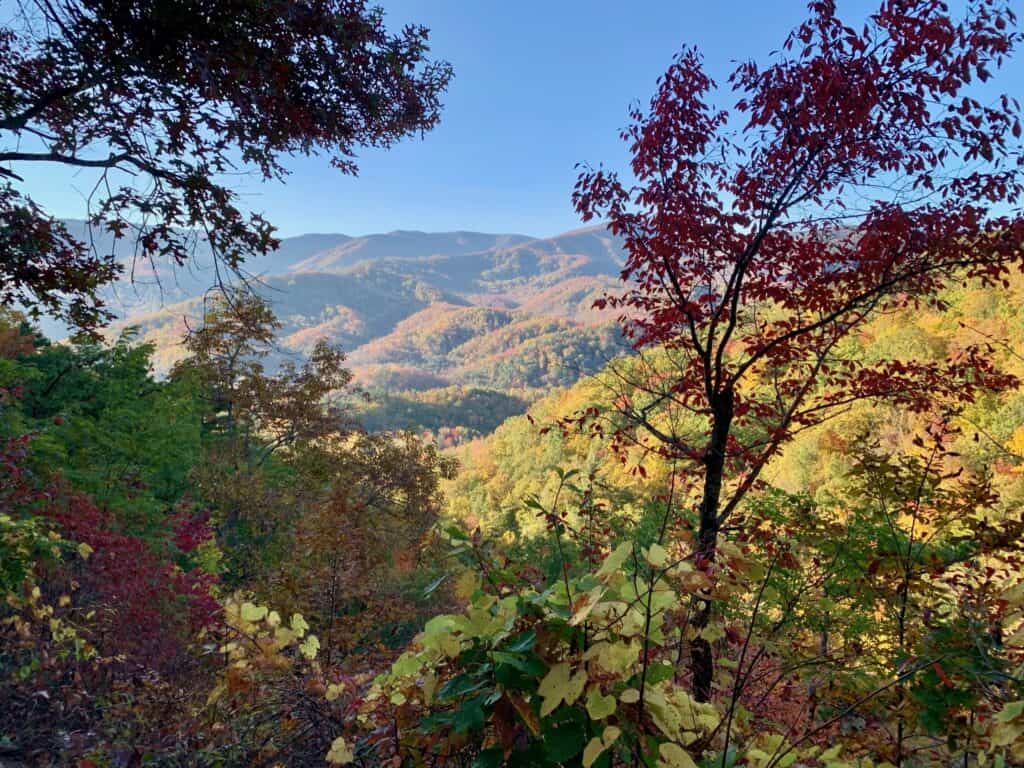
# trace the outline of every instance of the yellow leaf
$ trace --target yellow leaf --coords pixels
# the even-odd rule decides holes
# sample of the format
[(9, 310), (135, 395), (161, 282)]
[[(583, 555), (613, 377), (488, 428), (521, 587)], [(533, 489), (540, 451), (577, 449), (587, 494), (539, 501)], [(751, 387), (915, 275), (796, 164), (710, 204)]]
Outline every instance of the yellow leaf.
[(837, 759), (842, 750), (842, 745), (837, 744), (828, 749), (819, 756), (818, 760), (823, 763)]
[(1024, 425), (1016, 429), (1010, 439), (1005, 446), (1008, 451), (1013, 454), (1022, 458), (1024, 458)]
[(588, 742), (586, 748), (583, 752), (583, 764), (584, 768), (589, 768), (594, 764), (604, 751), (608, 749), (623, 731), (610, 724), (604, 731), (599, 739), (596, 735)]
[(552, 666), (539, 685), (538, 692), (543, 698), (540, 714), (543, 718), (555, 709), (564, 697), (564, 692), (570, 678), (570, 667), (566, 661)]
[(574, 703), (581, 695), (586, 684), (588, 677), (585, 669), (580, 669), (577, 674), (572, 677), (566, 690), (565, 701), (568, 705)]
[(599, 578), (609, 576), (618, 572), (632, 552), (632, 544), (628, 542), (621, 544), (606, 558), (601, 567), (596, 574)]
[(617, 740), (621, 733), (620, 729), (614, 726), (608, 726), (604, 730), (600, 738), (596, 737), (592, 738), (588, 743), (584, 751), (582, 761), (584, 768), (589, 768), (598, 758), (607, 749)]
[(616, 706), (615, 697), (611, 695), (603, 696), (599, 689), (595, 688), (588, 692), (586, 703), (586, 709), (591, 719), (596, 720), (600, 720), (606, 718), (614, 712)]
[(226, 689), (223, 684), (219, 684), (212, 689), (207, 698), (206, 704), (209, 706), (216, 702)]
[(291, 629), (300, 638), (304, 636), (305, 632), (309, 629), (309, 625), (301, 615), (302, 614), (294, 613), (291, 618)]
[(329, 702), (335, 701), (337, 699), (341, 696), (345, 689), (344, 683), (338, 683), (334, 684), (329, 684), (325, 694), (325, 699)]
[(423, 695), (424, 702), (428, 705), (432, 704), (435, 691), (437, 687), (437, 676), (435, 672), (430, 672), (425, 675), (420, 687)]
[(726, 636), (724, 629), (719, 622), (711, 622), (700, 631), (699, 636), (706, 640), (708, 643), (713, 643)]
[(275, 645), (279, 648), (283, 648), (293, 642), (298, 636), (292, 631), (283, 627), (277, 627), (275, 630), (274, 637)]
[(543, 699), (539, 716), (544, 717), (551, 713), (563, 701), (568, 704), (572, 704), (581, 694), (587, 679), (585, 670), (580, 670), (575, 676), (571, 676), (569, 662), (562, 662), (552, 667), (539, 685), (538, 692)]
[(599, 737), (594, 737), (589, 741), (584, 750), (582, 758), (582, 764), (585, 768), (589, 768), (598, 759), (605, 749), (602, 741)]
[(660, 758), (658, 764), (658, 768), (697, 768), (696, 764), (688, 753), (681, 747), (674, 743), (669, 742), (659, 745), (659, 751)]
[(327, 762), (334, 764), (341, 765), (347, 764), (353, 762), (355, 757), (353, 749), (346, 743), (343, 737), (337, 737), (332, 743), (329, 751), (326, 757)]
[(682, 576), (693, 571), (693, 565), (688, 561), (684, 560), (677, 563), (670, 571), (674, 576)]
[(1001, 723), (1009, 723), (1021, 717), (1024, 712), (1024, 700), (1007, 703), (1000, 712), (995, 715), (995, 720)]
[(454, 592), (456, 597), (463, 601), (468, 601), (479, 587), (479, 580), (476, 573), (467, 570), (462, 573), (456, 581)]
[(240, 614), (243, 621), (253, 623), (261, 620), (268, 615), (268, 610), (266, 606), (257, 606), (250, 602), (246, 602), (242, 604)]
[(618, 675), (625, 675), (637, 661), (641, 648), (639, 643), (632, 641), (628, 643), (622, 642), (608, 642), (602, 641), (592, 646), (585, 655), (586, 660), (593, 660), (605, 672)]
[(646, 558), (649, 564), (657, 568), (663, 567), (666, 563), (668, 559), (668, 552), (659, 543), (653, 543), (647, 551)]
[(599, 602), (607, 588), (603, 586), (599, 586), (588, 592), (582, 605), (573, 605), (574, 613), (570, 621), (570, 626), (577, 626), (586, 620), (594, 608)]
[(84, 559), (88, 559), (94, 550), (88, 544), (84, 543), (79, 543), (77, 549), (80, 556)]
[(320, 647), (319, 639), (314, 635), (309, 635), (299, 647), (300, 653), (309, 660), (315, 659)]

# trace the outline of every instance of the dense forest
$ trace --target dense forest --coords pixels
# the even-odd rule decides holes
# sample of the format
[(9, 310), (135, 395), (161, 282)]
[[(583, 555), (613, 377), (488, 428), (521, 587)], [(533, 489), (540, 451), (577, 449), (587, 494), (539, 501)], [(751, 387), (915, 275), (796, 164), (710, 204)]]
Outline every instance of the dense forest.
[[(843, 22), (829, 0), (811, 1), (806, 18), (767, 59), (744, 59), (719, 87), (695, 48), (683, 48), (621, 134), (632, 160), (625, 171), (581, 165), (571, 204), (587, 228), (550, 238), (465, 232), (276, 238), (270, 221), (243, 208), (226, 168), (283, 180), (287, 156), (322, 155), (343, 175), (357, 173), (357, 149), (388, 147), (436, 126), (452, 67), (432, 56), (425, 27), (386, 28), (384, 13), (359, 0), (49, 1), (19, 3), (0, 35), (0, 478), (0, 766), (415, 766), (617, 768), (1001, 768), (1024, 765), (1024, 155), (1019, 103), (987, 90), (1023, 38), (1010, 4), (978, 0), (957, 17), (939, 0), (886, 0), (869, 17)], [(62, 220), (33, 199), (25, 179), (53, 164), (98, 172), (88, 222)], [(164, 304), (143, 278), (183, 275)], [(142, 286), (120, 313), (111, 302), (137, 278)]]

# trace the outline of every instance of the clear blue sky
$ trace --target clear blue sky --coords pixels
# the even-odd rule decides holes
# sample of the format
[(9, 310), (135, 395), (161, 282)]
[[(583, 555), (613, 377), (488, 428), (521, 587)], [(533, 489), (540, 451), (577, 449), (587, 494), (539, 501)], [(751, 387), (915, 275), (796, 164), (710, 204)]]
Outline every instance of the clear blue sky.
[[(622, 166), (627, 155), (618, 135), (631, 100), (648, 100), (657, 78), (683, 44), (696, 43), (704, 53), (709, 71), (721, 84), (736, 59), (764, 58), (806, 14), (802, 0), (630, 0), (516, 0), (380, 0), (391, 26), (414, 21), (430, 26), (434, 54), (453, 63), (456, 75), (447, 96), (441, 125), (422, 140), (409, 140), (386, 152), (362, 152), (359, 178), (343, 177), (320, 158), (296, 159), (287, 163), (293, 172), (285, 185), (264, 185), (241, 179), (246, 205), (266, 213), (285, 237), (305, 232), (371, 233), (398, 229), (445, 230), (458, 229), (550, 235), (580, 226), (569, 200), (578, 162)], [(82, 216), (81, 195), (72, 191), (67, 179), (51, 176), (34, 184), (31, 192), (63, 216)], [(999, 80), (1002, 90), (1024, 94), (1023, 51)], [(878, 2), (839, 0), (840, 13), (849, 21), (860, 21)], [(78, 178), (76, 187), (87, 188), (87, 178)]]

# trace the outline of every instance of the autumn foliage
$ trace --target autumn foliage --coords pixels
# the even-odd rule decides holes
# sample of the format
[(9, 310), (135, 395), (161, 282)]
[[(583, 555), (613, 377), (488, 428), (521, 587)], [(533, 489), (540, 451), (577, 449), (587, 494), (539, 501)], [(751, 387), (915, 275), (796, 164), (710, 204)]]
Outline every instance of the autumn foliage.
[[(128, 328), (120, 337), (50, 343), (12, 303), (51, 309), (89, 327), (103, 318), (95, 291), (113, 273), (15, 189), (16, 171), (0, 171), (0, 242), (13, 280), (0, 293), (0, 759), (28, 765), (429, 766), (552, 768), (996, 768), (1024, 764), (1024, 415), (1022, 154), (1019, 105), (985, 86), (1021, 39), (1014, 13), (999, 0), (977, 0), (959, 20), (938, 0), (887, 0), (861, 25), (842, 23), (832, 2), (816, 2), (766, 66), (745, 60), (728, 76), (735, 104), (727, 111), (695, 48), (680, 53), (623, 136), (632, 150), (631, 181), (604, 169), (584, 169), (573, 199), (584, 219), (601, 218), (626, 248), (622, 290), (600, 306), (617, 312), (634, 349), (595, 376), (536, 401), (464, 389), (370, 398), (356, 386), (342, 349), (308, 337), (303, 361), (280, 355), (273, 304), (243, 286), (219, 286), (182, 341), (183, 356), (164, 379), (153, 374), (153, 349)], [(265, 221), (245, 218), (214, 179), (233, 149), (267, 178), (281, 174), (280, 154), (327, 148), (345, 172), (358, 144), (384, 144), (434, 123), (448, 68), (427, 61), (424, 29), (387, 35), (379, 13), (358, 2), (196, 4), (58, 2), (38, 6), (52, 36), (0, 35), (14, 73), (0, 84), (0, 130), (51, 142), (43, 158), (0, 148), (0, 160), (136, 169), (156, 182), (151, 195), (126, 187), (102, 197), (96, 220), (122, 236), (133, 212), (155, 216), (137, 231), (143, 255), (185, 261), (182, 224), (200, 228), (228, 266), (273, 244)], [(377, 352), (412, 343), (432, 365), (509, 358), (470, 339), (475, 323), (532, 339), (561, 339), (500, 311), (448, 307), (436, 326), (408, 323)], [(417, 407), (434, 431), (394, 430)], [(111, 157), (87, 161), (77, 150), (103, 142)]]
[[(632, 184), (605, 170), (586, 170), (579, 179), (573, 201), (585, 220), (602, 216), (625, 242), (627, 292), (606, 300), (623, 311), (624, 326), (638, 349), (657, 347), (668, 357), (625, 383), (643, 394), (619, 401), (631, 428), (620, 433), (631, 441), (652, 439), (655, 450), (676, 458), (702, 479), (700, 538), (707, 559), (714, 558), (718, 535), (777, 451), (791, 436), (861, 399), (889, 401), (918, 412), (943, 399), (966, 401), (1015, 382), (994, 369), (982, 343), (958, 349), (947, 361), (883, 360), (868, 364), (849, 355), (843, 343), (873, 317), (905, 307), (934, 302), (940, 288), (967, 278), (997, 285), (1024, 262), (1024, 219), (1011, 208), (1024, 190), (1019, 105), (1007, 95), (985, 104), (971, 90), (973, 80), (987, 81), (1020, 40), (1009, 4), (980, 2), (958, 21), (941, 2), (891, 0), (857, 28), (841, 21), (833, 2), (811, 2), (809, 19), (790, 34), (778, 55), (766, 66), (744, 61), (728, 77), (737, 102), (730, 111), (712, 106), (715, 87), (694, 48), (685, 50), (661, 79), (648, 111), (635, 110), (623, 137), (630, 144)], [(698, 647), (701, 696), (710, 696), (710, 658)]]

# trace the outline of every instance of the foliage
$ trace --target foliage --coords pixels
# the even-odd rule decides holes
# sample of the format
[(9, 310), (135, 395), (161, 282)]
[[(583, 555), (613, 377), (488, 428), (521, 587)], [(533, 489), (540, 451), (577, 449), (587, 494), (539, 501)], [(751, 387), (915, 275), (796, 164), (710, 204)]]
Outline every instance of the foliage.
[[(944, 4), (923, 0), (883, 3), (859, 30), (842, 22), (832, 1), (811, 2), (808, 19), (792, 32), (767, 66), (744, 60), (728, 78), (739, 99), (731, 112), (711, 105), (714, 87), (696, 49), (685, 49), (661, 78), (647, 113), (637, 107), (622, 137), (631, 147), (633, 184), (608, 171), (586, 169), (577, 183), (573, 201), (585, 220), (607, 218), (610, 232), (623, 238), (628, 253), (623, 276), (631, 284), (606, 302), (622, 311), (624, 327), (637, 348), (659, 347), (660, 353), (640, 382), (625, 380), (643, 394), (620, 399), (619, 408), (631, 425), (620, 434), (627, 442), (647, 439), (702, 478), (700, 541), (707, 557), (714, 558), (719, 533), (767, 464), (791, 436), (861, 399), (890, 401), (909, 411), (926, 411), (937, 396), (969, 402), (986, 390), (1008, 388), (1015, 380), (995, 370), (981, 343), (956, 349), (941, 363), (884, 359), (868, 362), (846, 353), (845, 342), (878, 313), (936, 303), (938, 291), (967, 277), (998, 285), (1024, 257), (1024, 219), (1011, 207), (1022, 192), (1019, 104), (1005, 95), (988, 107), (971, 95), (971, 77), (987, 80), (1021, 40), (1011, 6), (994, 0), (969, 6), (963, 19), (954, 19)], [(709, 647), (697, 647), (693, 662), (700, 699), (709, 698), (712, 667)]]
[[(459, 765), (459, 756), (475, 755), (475, 765), (724, 765), (734, 761), (767, 766), (802, 764), (851, 765), (868, 755), (881, 764), (901, 764), (912, 753), (917, 764), (945, 765), (957, 754), (1012, 760), (1019, 734), (1004, 724), (1020, 716), (1011, 705), (1023, 694), (1016, 672), (1023, 660), (1020, 518), (998, 522), (989, 515), (993, 497), (982, 480), (945, 471), (950, 433), (938, 425), (916, 455), (886, 456), (864, 446), (848, 497), (827, 508), (811, 508), (806, 497), (767, 497), (751, 508), (738, 544), (724, 544), (718, 562), (703, 561), (694, 529), (673, 532), (667, 544), (673, 514), (671, 497), (661, 509), (661, 531), (651, 538), (610, 543), (599, 566), (589, 564), (586, 549), (574, 550), (587, 526), (574, 530), (563, 513), (538, 503), (563, 564), (549, 578), (475, 537), (451, 528), (451, 541), (467, 567), (459, 586), (470, 602), (465, 613), (435, 616), (388, 674), (379, 678), (368, 699), (394, 710), (395, 726), (387, 741), (372, 735), (356, 749), (352, 759), (366, 761), (385, 748), (415, 760)], [(700, 704), (680, 658), (700, 636), (719, 648), (712, 702)], [(722, 605), (721, 616), (701, 628), (687, 620), (689, 602), (706, 598)], [(847, 723), (860, 722), (860, 734), (836, 742)], [(560, 472), (561, 488), (573, 486), (573, 473)]]
[(77, 489), (112, 510), (123, 529), (143, 538), (160, 535), (164, 509), (186, 494), (189, 469), (198, 462), (202, 450), (198, 403), (194, 392), (183, 386), (156, 383), (149, 369), (150, 346), (133, 344), (132, 336), (124, 335), (109, 347), (86, 341), (68, 345), (49, 345), (19, 359), (10, 373), (22, 383), (21, 413), (8, 415), (20, 428), (38, 430), (33, 449), (37, 469), (60, 467), (62, 476)]
[[(147, 542), (119, 532), (114, 516), (99, 509), (90, 498), (32, 471), (32, 434), (9, 437), (1, 465), (0, 522), (4, 560), (0, 622), (0, 691), (5, 703), (0, 724), (6, 747), (13, 745), (15, 753), (45, 762), (68, 749), (67, 735), (92, 727), (94, 742), (114, 737), (118, 718), (105, 719), (106, 697), (147, 696), (144, 680), (163, 671), (184, 682), (196, 666), (186, 651), (197, 632), (215, 622), (219, 607), (212, 595), (214, 577), (198, 568), (188, 554), (210, 534), (182, 518), (172, 536)], [(152, 693), (154, 702), (167, 692), (157, 686)], [(72, 753), (82, 745), (72, 741)]]
[(444, 377), (450, 382), (504, 389), (549, 388), (570, 384), (603, 368), (609, 360), (625, 351), (625, 345), (615, 325), (606, 322), (589, 326), (559, 317), (543, 317), (482, 307), (467, 307), (436, 303), (400, 322), (391, 333), (361, 346), (353, 353), (352, 362), (357, 366), (384, 366), (383, 370), (375, 367), (373, 383), (380, 385), (392, 365), (411, 366)]
[(399, 437), (388, 435), (358, 435), (346, 445), (345, 460), (334, 469), (330, 492), (300, 519), (291, 544), (291, 554), (275, 578), (274, 602), (300, 611), (319, 629), (326, 661), (402, 646), (424, 610), (416, 594), (437, 568), (428, 561), (428, 534), (436, 522), (442, 500), (438, 488), (439, 480), (454, 473), (453, 461), (441, 457), (433, 446), (408, 433)]
[[(661, 81), (649, 114), (633, 114), (634, 189), (603, 171), (585, 171), (575, 199), (584, 215), (605, 214), (627, 249), (625, 294), (594, 310), (592, 325), (469, 306), (418, 279), (446, 256), (400, 271), (391, 260), (354, 267), (345, 277), (298, 276), (318, 301), (276, 303), (239, 287), (196, 300), (169, 379), (156, 377), (150, 333), (170, 333), (159, 316), (116, 337), (51, 344), (10, 308), (0, 314), (0, 757), (32, 765), (543, 766), (574, 768), (939, 768), (1024, 762), (1024, 409), (1021, 349), (1020, 217), (1004, 204), (1020, 192), (1017, 105), (976, 103), (967, 82), (993, 69), (1018, 41), (1013, 15), (996, 0), (974, 4), (961, 24), (939, 2), (886, 2), (861, 31), (841, 25), (830, 2), (818, 2), (770, 67), (738, 66), (739, 126), (704, 102), (712, 87), (695, 53), (684, 53)], [(359, 1), (343, 9), (354, 28), (326, 24), (331, 3), (302, 6), (270, 30), (254, 5), (239, 7), (227, 40), (245, 60), (224, 92), (204, 97), (210, 126), (175, 150), (200, 142), (191, 167), (206, 169), (234, 144), (271, 176), (280, 151), (351, 147), (429, 125), (448, 71), (425, 62), (422, 30), (389, 38)], [(219, 7), (186, 31), (150, 6), (125, 17), (114, 7), (62, 3), (39, 11), (74, 21), (40, 50), (18, 50), (11, 103), (41, 95), (118, 34), (127, 47), (95, 67), (145, 84), (153, 66), (177, 68), (153, 97), (194, 97), (206, 37), (226, 22)], [(553, 240), (458, 252), (477, 275), (455, 286), (502, 285), (508, 307), (547, 302), (580, 310), (595, 280), (556, 281), (588, 265)], [(309, 128), (303, 107), (339, 108), (337, 91), (293, 93), (277, 81), (259, 110), (238, 94), (265, 84), (260, 39), (233, 40), (254, 25), (291, 53), (328, 52), (319, 65), (303, 55), (287, 64), (330, 83), (340, 62), (365, 54), (348, 87), (357, 100), (348, 125)], [(431, 388), (363, 397), (341, 351), (323, 338), (379, 338), (360, 354), (418, 365), (400, 379)], [(106, 82), (58, 96), (85, 106), (101, 92), (119, 98), (93, 116), (32, 115), (58, 129), (84, 125), (86, 145), (101, 138), (90, 121), (131, 108), (123, 83)], [(237, 224), (214, 239), (232, 264), (270, 232), (245, 228), (226, 193), (209, 220)], [(527, 407), (534, 386), (567, 383), (622, 350), (618, 331), (599, 322), (611, 308), (641, 351)], [(61, 282), (78, 320), (97, 319), (90, 292), (48, 263), (35, 232), (36, 280)], [(384, 307), (369, 330), (358, 310), (328, 299), (348, 279), (363, 306), (399, 295), (409, 305)], [(181, 261), (174, 230), (143, 222), (144, 249)], [(216, 130), (248, 126), (268, 104), (294, 110), (222, 145)], [(439, 386), (424, 371), (516, 387), (514, 392)], [(61, 49), (65, 37), (108, 17), (113, 26), (83, 48)], [(143, 199), (111, 195), (98, 218), (117, 219)], [(26, 66), (56, 56), (61, 67), (29, 84)], [(300, 364), (276, 345), (282, 332), (308, 354)], [(191, 190), (196, 205), (220, 188), (210, 179)], [(153, 201), (169, 205), (182, 190), (169, 180)], [(163, 32), (160, 44), (132, 60), (133, 46)], [(141, 38), (123, 32), (156, 14)], [(125, 124), (125, 142), (154, 127)], [(610, 253), (615, 240), (577, 235)], [(382, 110), (359, 111), (383, 89)]]
[[(5, 701), (0, 737), (5, 752), (46, 764), (78, 759), (100, 763), (156, 755), (162, 760), (230, 761), (259, 755), (257, 711), (248, 702), (238, 730), (223, 730), (219, 697), (205, 698), (218, 683), (217, 645), (232, 631), (233, 602), (221, 599), (222, 583), (242, 585), (311, 611), (310, 621), (324, 630), (326, 659), (351, 663), (357, 653), (387, 659), (386, 644), (401, 644), (424, 603), (415, 596), (424, 577), (410, 573), (441, 503), (437, 480), (452, 473), (452, 463), (415, 437), (362, 432), (341, 407), (327, 407), (327, 398), (350, 382), (341, 354), (323, 345), (303, 368), (285, 365), (273, 376), (261, 367), (276, 320), (252, 294), (238, 293), (234, 306), (216, 301), (206, 323), (186, 343), (193, 352), (165, 382), (152, 378), (149, 344), (136, 345), (130, 333), (107, 345), (85, 340), (52, 346), (12, 315), (0, 329), (6, 355), (0, 361), (0, 480), (0, 585), (4, 602), (0, 607), (0, 693)], [(314, 641), (307, 638), (295, 653), (311, 656)], [(337, 555), (350, 550), (364, 555), (358, 562)], [(327, 594), (338, 596), (337, 612), (325, 603)], [(292, 703), (306, 694), (288, 687)], [(153, 716), (165, 724), (158, 732), (150, 727)]]

